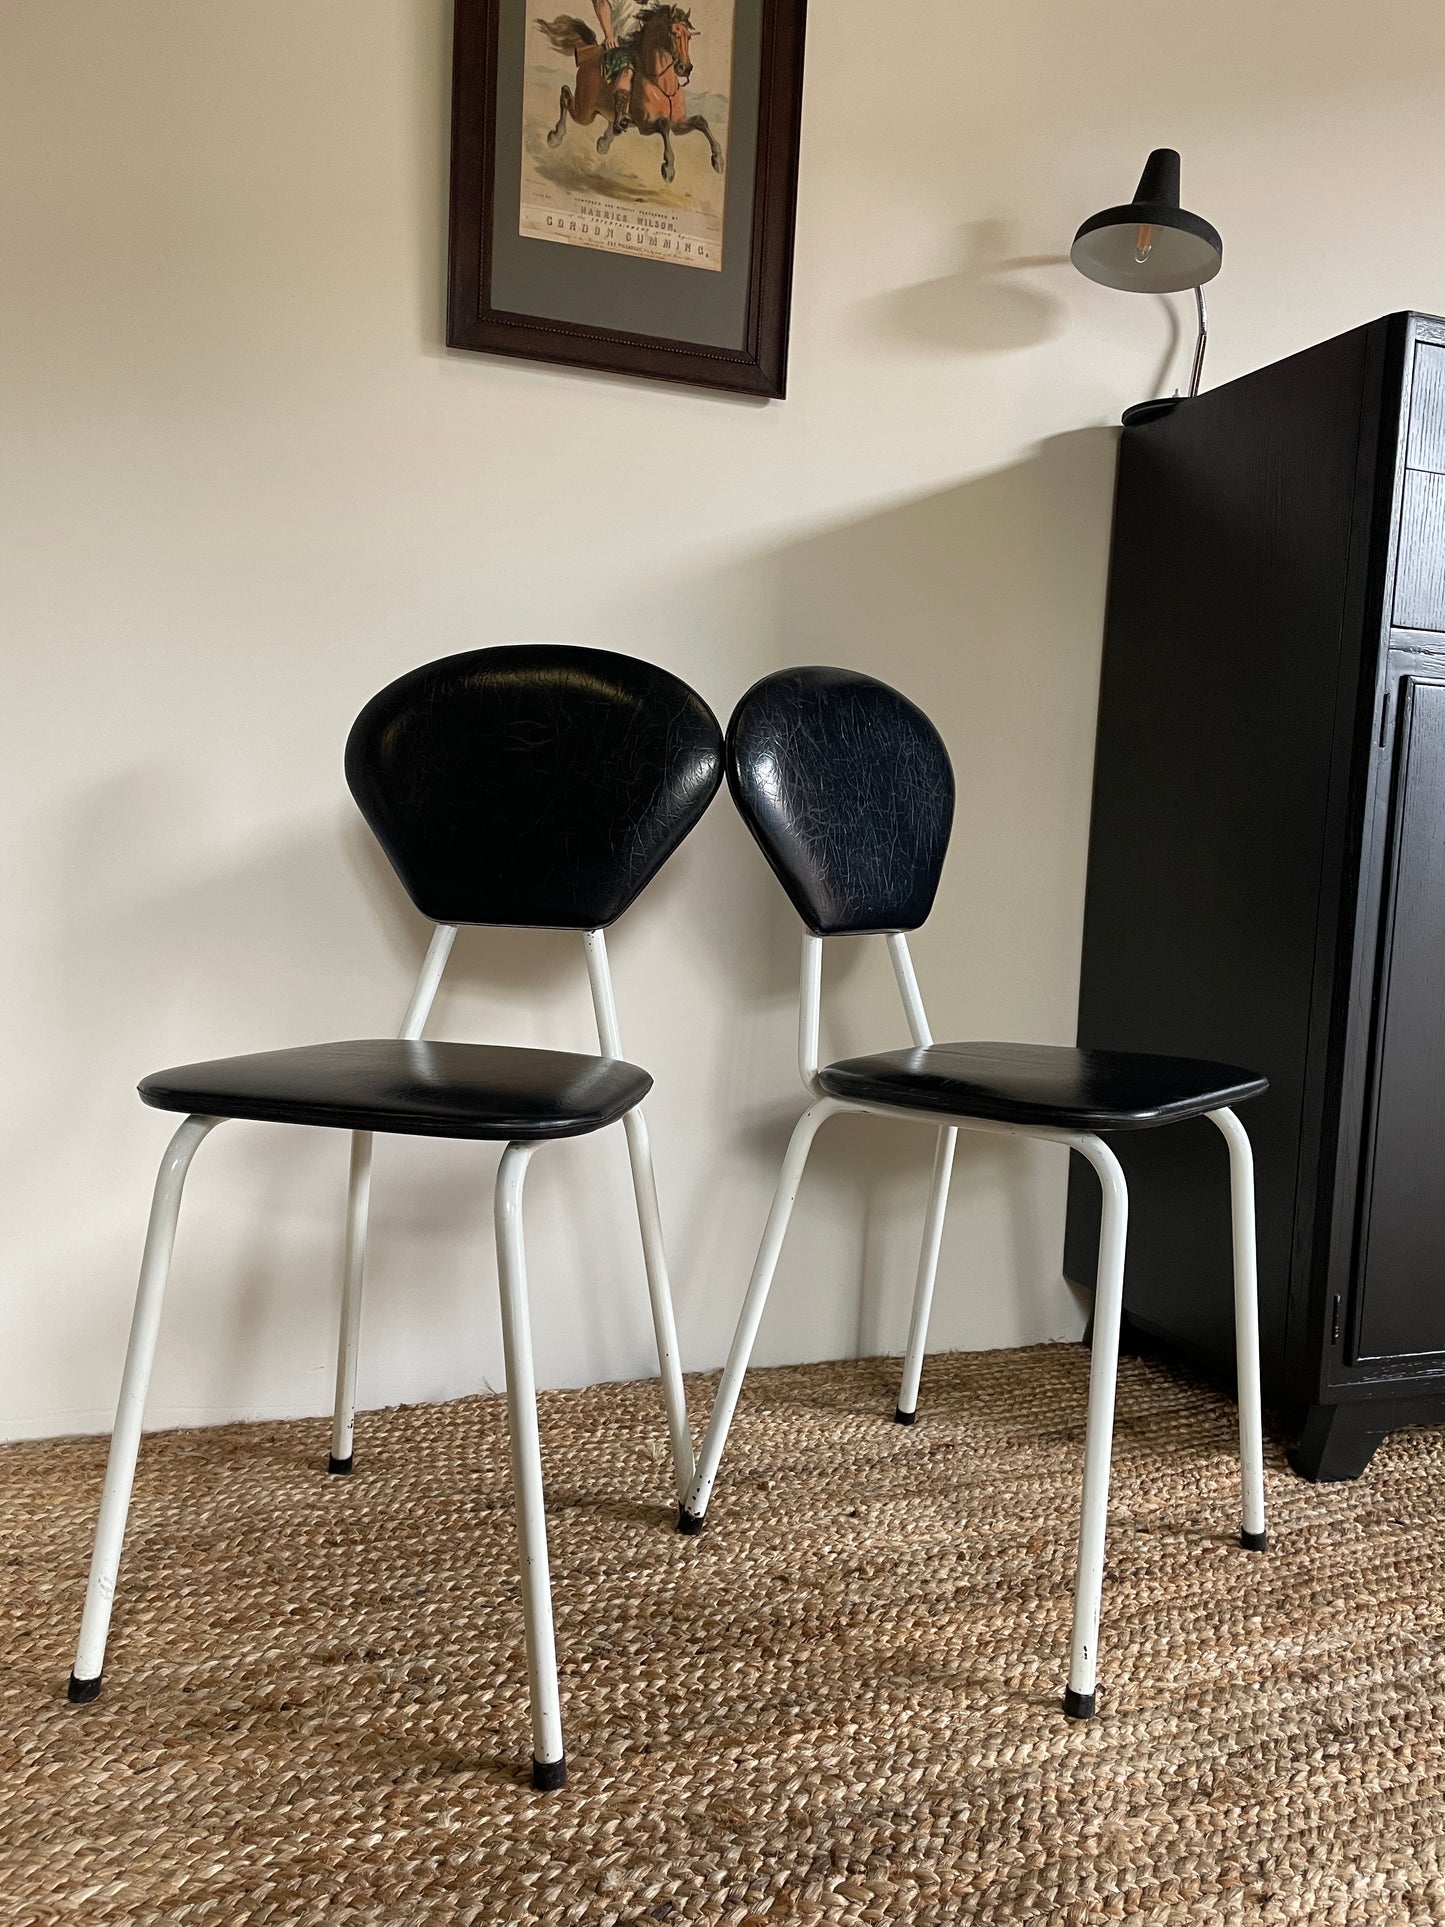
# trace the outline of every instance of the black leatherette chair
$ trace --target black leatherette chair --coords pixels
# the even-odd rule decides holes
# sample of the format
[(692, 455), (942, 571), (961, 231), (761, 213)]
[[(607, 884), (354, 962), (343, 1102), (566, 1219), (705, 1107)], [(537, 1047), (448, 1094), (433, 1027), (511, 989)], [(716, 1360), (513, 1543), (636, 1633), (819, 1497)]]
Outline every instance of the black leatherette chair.
[[(673, 675), (623, 655), (576, 647), (487, 648), (433, 663), (402, 677), (368, 703), (349, 734), (345, 772), (356, 801), (414, 903), (437, 926), (398, 1037), (337, 1042), (184, 1066), (147, 1077), (139, 1087), (144, 1102), (185, 1116), (165, 1156), (156, 1185), (69, 1698), (82, 1703), (99, 1694), (113, 1596), (183, 1183), (195, 1148), (219, 1120), (241, 1118), (342, 1129), (353, 1134), (331, 1472), (349, 1473), (373, 1132), (460, 1138), (503, 1144), (494, 1205), (533, 1738), (533, 1784), (547, 1790), (565, 1782), (522, 1228), (523, 1177), (539, 1142), (588, 1134), (621, 1119), (627, 1135), (679, 1496), (690, 1487), (693, 1460), (649, 1145), (639, 1104), (651, 1085), (649, 1074), (623, 1059), (603, 931), (625, 911), (703, 815), (722, 780), (722, 734), (707, 704)], [(423, 1030), (459, 924), (534, 926), (582, 933), (601, 1050), (599, 1056), (423, 1039)]]
[[(1263, 1550), (1265, 1537), (1252, 1159), (1247, 1135), (1230, 1107), (1265, 1090), (1264, 1078), (1229, 1066), (1186, 1059), (1012, 1043), (933, 1043), (905, 936), (924, 923), (932, 907), (952, 827), (955, 783), (945, 746), (927, 717), (895, 690), (865, 676), (831, 668), (798, 668), (765, 677), (737, 705), (727, 735), (727, 775), (738, 809), (804, 924), (800, 1033), (801, 1078), (813, 1101), (794, 1131), (680, 1524), (683, 1532), (701, 1531), (729, 1428), (814, 1135), (824, 1120), (845, 1110), (936, 1122), (939, 1129), (897, 1419), (914, 1420), (957, 1130), (1010, 1133), (1057, 1142), (1083, 1154), (1099, 1176), (1103, 1197), (1071, 1658), (1065, 1712), (1086, 1719), (1095, 1709), (1096, 1661), (1127, 1222), (1127, 1186), (1107, 1136), (1207, 1115), (1227, 1140), (1231, 1174), (1244, 1547)], [(843, 933), (886, 936), (913, 1047), (819, 1065), (823, 938)]]

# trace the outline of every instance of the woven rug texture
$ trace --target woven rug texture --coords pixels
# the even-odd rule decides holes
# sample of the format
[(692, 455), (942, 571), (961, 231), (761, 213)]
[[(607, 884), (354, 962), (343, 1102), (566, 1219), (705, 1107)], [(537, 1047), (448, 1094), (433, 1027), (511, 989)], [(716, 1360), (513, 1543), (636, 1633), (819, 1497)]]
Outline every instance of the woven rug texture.
[[(1312, 1487), (1269, 1451), (1270, 1552), (1240, 1551), (1233, 1406), (1157, 1362), (1123, 1361), (1095, 1721), (1062, 1718), (1087, 1374), (1079, 1346), (931, 1358), (915, 1429), (893, 1425), (897, 1365), (881, 1359), (752, 1373), (703, 1537), (677, 1536), (658, 1388), (644, 1382), (543, 1395), (541, 1413), (570, 1787), (533, 1794), (503, 1399), (491, 1397), (363, 1415), (352, 1478), (328, 1478), (325, 1422), (272, 1423), (158, 1435), (144, 1442), (101, 1700), (76, 1708), (64, 1701), (104, 1463), (104, 1440), (69, 1440), (0, 1448), (0, 1922), (27, 1923), (487, 1923), (653, 1927), (653, 1923), (1234, 1922), (1445, 1922), (1445, 1429), (1397, 1434), (1358, 1484)], [(689, 1382), (695, 1423), (707, 1412), (715, 1379)]]

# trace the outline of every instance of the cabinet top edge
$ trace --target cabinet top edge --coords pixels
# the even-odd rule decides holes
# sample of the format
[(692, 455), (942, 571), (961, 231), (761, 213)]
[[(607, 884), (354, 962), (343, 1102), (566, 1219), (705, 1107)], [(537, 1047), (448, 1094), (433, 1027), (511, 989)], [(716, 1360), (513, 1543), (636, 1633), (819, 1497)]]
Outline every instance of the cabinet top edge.
[(1177, 406), (1151, 420), (1125, 425), (1125, 438), (1157, 433), (1179, 418), (1180, 413), (1206, 405), (1215, 397), (1232, 396), (1248, 384), (1266, 377), (1305, 359), (1339, 349), (1343, 343), (1358, 342), (1362, 353), (1371, 336), (1395, 342), (1397, 353), (1419, 340), (1445, 345), (1445, 317), (1414, 310), (1402, 310), (1389, 313), (1302, 348), (1275, 361), (1244, 372), (1214, 388), (1207, 388), (1194, 398), (1176, 398)]

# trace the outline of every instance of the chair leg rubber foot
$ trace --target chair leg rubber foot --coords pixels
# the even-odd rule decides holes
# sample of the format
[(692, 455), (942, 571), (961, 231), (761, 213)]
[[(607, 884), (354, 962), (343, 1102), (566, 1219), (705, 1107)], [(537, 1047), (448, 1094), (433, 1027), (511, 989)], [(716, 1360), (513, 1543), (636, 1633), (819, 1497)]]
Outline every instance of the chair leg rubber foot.
[(905, 1411), (901, 1408), (896, 1408), (894, 1417), (896, 1425), (911, 1426), (916, 1422), (916, 1411)]
[(535, 1791), (548, 1792), (561, 1790), (567, 1783), (567, 1764), (565, 1756), (555, 1762), (543, 1762), (534, 1757), (532, 1769), (532, 1785)]
[(333, 1455), (329, 1457), (328, 1473), (332, 1475), (350, 1475), (353, 1469), (354, 1455), (349, 1455), (344, 1458), (338, 1458)]
[(1256, 1533), (1246, 1530), (1242, 1530), (1240, 1536), (1240, 1544), (1245, 1550), (1260, 1552), (1267, 1550), (1268, 1544), (1268, 1536), (1266, 1530)]
[(1063, 1701), (1063, 1710), (1067, 1717), (1077, 1720), (1087, 1720), (1094, 1716), (1096, 1708), (1096, 1695), (1092, 1692), (1086, 1694), (1080, 1693), (1070, 1687), (1065, 1690)]
[(101, 1692), (103, 1675), (98, 1675), (91, 1679), (80, 1679), (72, 1671), (67, 1688), (67, 1700), (73, 1704), (84, 1704), (96, 1700)]
[(706, 1524), (705, 1516), (691, 1512), (686, 1505), (679, 1505), (677, 1532), (685, 1536), (696, 1536), (702, 1533)]

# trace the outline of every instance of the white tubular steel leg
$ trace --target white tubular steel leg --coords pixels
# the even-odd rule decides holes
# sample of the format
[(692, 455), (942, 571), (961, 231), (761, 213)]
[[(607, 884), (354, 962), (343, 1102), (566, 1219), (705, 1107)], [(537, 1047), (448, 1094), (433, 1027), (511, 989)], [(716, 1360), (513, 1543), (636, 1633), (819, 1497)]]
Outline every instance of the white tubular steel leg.
[(143, 1422), (144, 1411), (186, 1175), (196, 1148), (219, 1119), (191, 1116), (179, 1126), (163, 1158), (155, 1186), (105, 1480), (76, 1657), (67, 1695), (73, 1703), (95, 1700), (101, 1689), (105, 1650)]
[[(367, 1236), (373, 1141), (371, 1133), (353, 1132), (350, 1160), (341, 1311), (329, 1473), (345, 1475), (353, 1470), (356, 1383)], [(399, 1039), (414, 1041), (421, 1038), (458, 933), (455, 925), (437, 924), (434, 930), (398, 1033)]]
[(328, 1470), (333, 1474), (350, 1474), (353, 1464), (356, 1385), (373, 1148), (372, 1133), (359, 1131), (352, 1134), (349, 1176), (343, 1285), (332, 1436)]
[(679, 1501), (685, 1500), (694, 1476), (694, 1459), (656, 1185), (646, 1121), (637, 1108), (624, 1117), (648, 1286)]
[[(665, 1248), (648, 1129), (639, 1108), (624, 1118), (657, 1349), (679, 1501), (683, 1501), (693, 1480), (694, 1461)], [(583, 933), (583, 943), (601, 1051), (608, 1057), (621, 1060), (623, 1053), (604, 931), (597, 929)]]
[(1117, 1157), (1101, 1139), (1082, 1134), (1070, 1141), (1094, 1166), (1102, 1189), (1102, 1215), (1094, 1316), (1081, 1514), (1070, 1669), (1063, 1710), (1072, 1718), (1085, 1719), (1095, 1712), (1098, 1640), (1127, 1229), (1127, 1186)]
[(949, 1189), (957, 1139), (957, 1129), (950, 1126), (939, 1131), (927, 1209), (905, 1362), (895, 1418), (898, 1423), (912, 1425), (915, 1420), (931, 1307), (942, 1241)]
[(803, 1114), (792, 1134), (742, 1310), (698, 1459), (694, 1480), (679, 1515), (679, 1531), (694, 1534), (701, 1531), (729, 1430), (812, 1143), (820, 1124), (836, 1112), (849, 1107), (825, 1097)]
[(1267, 1546), (1263, 1462), (1263, 1438), (1253, 1157), (1248, 1134), (1232, 1110), (1225, 1108), (1208, 1114), (1225, 1138), (1230, 1156), (1237, 1370), (1237, 1394), (1243, 1503), (1241, 1541), (1245, 1549), (1263, 1551)]
[(521, 1196), (534, 1145), (513, 1142), (503, 1153), (496, 1186), (495, 1216), (509, 1422), (511, 1465), (515, 1499), (533, 1741), (533, 1786), (541, 1791), (557, 1790), (566, 1784), (566, 1768), (558, 1688), (541, 1459), (526, 1282)]

